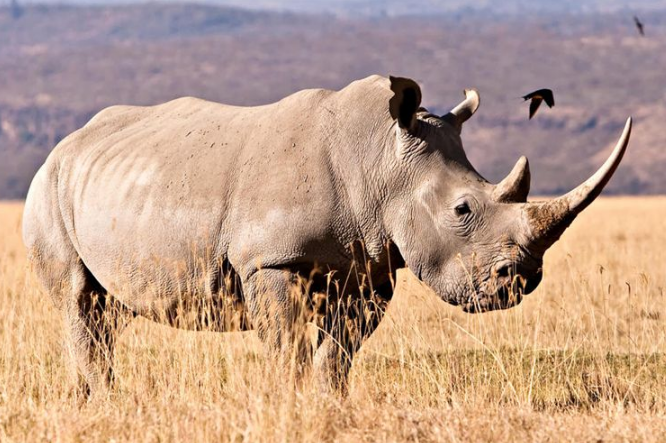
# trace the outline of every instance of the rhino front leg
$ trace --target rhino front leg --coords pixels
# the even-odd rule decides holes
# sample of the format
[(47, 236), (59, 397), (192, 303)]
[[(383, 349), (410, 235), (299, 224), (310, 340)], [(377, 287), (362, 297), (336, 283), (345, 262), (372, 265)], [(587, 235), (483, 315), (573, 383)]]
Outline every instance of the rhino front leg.
[(306, 331), (307, 315), (304, 309), (305, 298), (301, 290), (298, 275), (284, 270), (265, 269), (256, 272), (243, 283), (243, 290), (252, 325), (257, 332), (261, 340), (267, 347), (272, 358), (277, 360), (280, 367), (295, 380), (299, 380), (310, 365), (312, 358), (312, 346), (307, 337)]
[(354, 357), (364, 343), (376, 329), (383, 318), (385, 311), (393, 293), (393, 286), (389, 282), (375, 289), (375, 292), (355, 300), (345, 299), (330, 308), (324, 320), (324, 326), (320, 332), (320, 343), (314, 355), (314, 378), (323, 392), (338, 392), (345, 396), (348, 391), (348, 378)]

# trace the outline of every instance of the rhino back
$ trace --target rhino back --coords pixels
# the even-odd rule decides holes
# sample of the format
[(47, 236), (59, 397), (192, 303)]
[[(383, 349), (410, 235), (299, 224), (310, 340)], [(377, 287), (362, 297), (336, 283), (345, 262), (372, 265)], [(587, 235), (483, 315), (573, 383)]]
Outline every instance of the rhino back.
[(158, 291), (167, 303), (173, 294), (194, 288), (205, 289), (226, 260), (243, 276), (262, 266), (278, 266), (306, 259), (314, 253), (321, 261), (345, 260), (335, 237), (345, 229), (345, 207), (332, 176), (328, 151), (331, 147), (331, 117), (320, 105), (334, 94), (328, 91), (312, 90), (299, 93), (272, 105), (249, 108), (232, 107), (190, 98), (184, 98), (153, 107), (112, 107), (95, 116), (86, 126), (60, 143), (49, 160), (56, 163), (58, 203), (66, 230), (80, 258), (99, 282), (110, 291), (123, 294), (123, 300), (139, 310), (156, 299), (145, 295)]

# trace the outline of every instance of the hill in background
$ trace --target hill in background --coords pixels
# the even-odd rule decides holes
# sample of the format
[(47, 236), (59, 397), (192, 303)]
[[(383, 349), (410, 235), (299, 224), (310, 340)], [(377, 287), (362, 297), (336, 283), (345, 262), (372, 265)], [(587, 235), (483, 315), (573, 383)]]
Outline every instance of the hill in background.
[[(481, 91), (482, 108), (464, 129), (463, 139), (471, 161), (483, 175), (494, 182), (507, 173), (520, 154), (527, 154), (531, 161), (534, 193), (556, 193), (575, 186), (601, 164), (629, 114), (637, 121), (628, 156), (608, 188), (615, 193), (666, 193), (666, 157), (661, 126), (666, 116), (664, 69), (666, 62), (666, 11), (655, 10), (644, 16), (647, 38), (638, 37), (628, 11), (573, 14), (498, 15), (492, 12), (457, 9), (450, 14), (405, 17), (387, 16), (356, 17), (244, 10), (227, 7), (184, 4), (145, 4), (120, 6), (26, 6), (16, 19), (8, 8), (0, 10), (0, 198), (23, 198), (35, 171), (55, 144), (103, 107), (114, 104), (155, 104), (186, 94), (236, 105), (253, 105), (271, 102), (298, 90), (311, 87), (339, 89), (351, 81), (375, 73), (409, 76), (419, 81), (424, 91), (424, 106), (443, 114), (461, 99), (463, 87), (476, 87)], [(527, 105), (518, 97), (542, 86), (555, 90), (556, 108), (542, 109), (533, 121), (527, 121)]]

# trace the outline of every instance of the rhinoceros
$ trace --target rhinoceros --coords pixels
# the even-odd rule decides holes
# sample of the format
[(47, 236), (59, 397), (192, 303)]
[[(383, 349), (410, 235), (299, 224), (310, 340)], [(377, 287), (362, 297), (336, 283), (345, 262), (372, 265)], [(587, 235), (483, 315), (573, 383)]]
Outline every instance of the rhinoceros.
[[(188, 97), (153, 106), (114, 106), (103, 110), (57, 145), (33, 179), (25, 204), (23, 237), (35, 273), (61, 312), (68, 335), (67, 344), (85, 393), (106, 392), (113, 379), (112, 358), (117, 335), (137, 315), (181, 327), (206, 328), (217, 331), (256, 330), (272, 356), (292, 355), (325, 386), (344, 388), (354, 355), (379, 324), (393, 294), (396, 270), (406, 268), (445, 301), (473, 313), (513, 307), (541, 283), (543, 255), (573, 221), (600, 193), (620, 163), (630, 138), (631, 117), (610, 157), (595, 174), (571, 192), (548, 201), (527, 202), (531, 178), (527, 159), (522, 156), (508, 176), (495, 186), (483, 178), (468, 161), (461, 142), (461, 127), (476, 111), (481, 100), (476, 90), (465, 90), (465, 100), (441, 117), (422, 109), (419, 84), (409, 78), (369, 76), (336, 91), (317, 89), (300, 91), (272, 104), (254, 107), (230, 106)], [(297, 320), (306, 314), (317, 326), (310, 348), (296, 344), (304, 329)], [(194, 322), (180, 321), (193, 308)]]

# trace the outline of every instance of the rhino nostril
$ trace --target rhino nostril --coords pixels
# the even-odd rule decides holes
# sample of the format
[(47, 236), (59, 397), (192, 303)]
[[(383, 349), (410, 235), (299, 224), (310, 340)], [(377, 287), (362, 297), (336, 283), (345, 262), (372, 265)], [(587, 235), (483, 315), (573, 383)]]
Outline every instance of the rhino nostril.
[(527, 279), (524, 290), (525, 294), (528, 294), (534, 291), (540, 283), (542, 279), (543, 275), (541, 269), (539, 269), (534, 275)]

